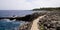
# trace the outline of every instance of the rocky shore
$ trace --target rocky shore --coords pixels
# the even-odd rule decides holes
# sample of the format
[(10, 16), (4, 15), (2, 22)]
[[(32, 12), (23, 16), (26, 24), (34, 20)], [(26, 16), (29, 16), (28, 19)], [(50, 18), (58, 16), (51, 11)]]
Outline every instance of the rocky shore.
[[(42, 12), (36, 12), (30, 15), (31, 17), (29, 18), (29, 15), (28, 18), (27, 18), (28, 20), (27, 21), (25, 20), (26, 22), (29, 22), (24, 24), (25, 24), (19, 27), (19, 30), (30, 30), (31, 28), (33, 20), (36, 19), (37, 17), (41, 16), (47, 13), (46, 12), (43, 12), (43, 13)], [(29, 19), (28, 18), (29, 18)]]
[(39, 30), (60, 30), (60, 12), (58, 11), (47, 11), (45, 12), (39, 12), (33, 13), (29, 19), (29, 20), (26, 21), (29, 22), (25, 24), (20, 27), (19, 26), (19, 30), (30, 30), (32, 25), (33, 20), (40, 16), (47, 15), (45, 17), (40, 19), (38, 23), (39, 28), (38, 26)]
[(39, 24), (38, 22), (39, 26), (39, 29), (42, 30), (60, 30), (60, 12), (56, 11), (52, 12), (54, 11), (50, 12), (46, 12), (48, 13), (46, 15), (48, 16), (43, 17), (45, 18), (40, 19)]

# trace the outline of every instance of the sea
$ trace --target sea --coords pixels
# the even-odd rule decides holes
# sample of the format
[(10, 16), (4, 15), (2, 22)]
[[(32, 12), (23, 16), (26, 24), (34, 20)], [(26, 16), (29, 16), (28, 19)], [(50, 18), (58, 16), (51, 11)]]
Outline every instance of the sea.
[[(18, 29), (21, 25), (25, 23), (25, 21), (12, 21), (8, 19), (0, 19), (0, 30), (18, 30)], [(9, 17), (15, 15), (18, 17), (23, 16), (25, 16), (29, 14), (31, 14), (35, 11), (25, 10), (0, 10), (0, 17)]]

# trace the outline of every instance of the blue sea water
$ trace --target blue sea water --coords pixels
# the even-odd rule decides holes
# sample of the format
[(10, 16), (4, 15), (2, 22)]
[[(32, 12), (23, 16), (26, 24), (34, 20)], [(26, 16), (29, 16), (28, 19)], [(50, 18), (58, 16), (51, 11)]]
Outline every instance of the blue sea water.
[[(22, 23), (23, 25), (24, 21), (11, 21), (8, 19), (3, 19), (1, 20), (0, 21), (0, 30), (18, 30), (19, 26), (21, 26)], [(30, 14), (34, 13), (32, 12), (34, 11), (22, 10), (0, 10), (0, 17), (7, 17), (15, 15), (20, 16), (24, 16)]]
[(27, 10), (0, 10), (0, 17), (3, 16), (14, 16), (12, 15), (22, 16), (33, 13), (33, 11)]

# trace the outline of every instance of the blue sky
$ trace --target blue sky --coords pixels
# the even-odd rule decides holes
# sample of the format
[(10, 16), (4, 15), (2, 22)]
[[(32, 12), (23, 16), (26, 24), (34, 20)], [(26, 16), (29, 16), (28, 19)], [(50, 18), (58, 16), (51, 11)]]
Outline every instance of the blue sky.
[(37, 8), (44, 7), (60, 7), (60, 0), (0, 0), (0, 10), (24, 10)]

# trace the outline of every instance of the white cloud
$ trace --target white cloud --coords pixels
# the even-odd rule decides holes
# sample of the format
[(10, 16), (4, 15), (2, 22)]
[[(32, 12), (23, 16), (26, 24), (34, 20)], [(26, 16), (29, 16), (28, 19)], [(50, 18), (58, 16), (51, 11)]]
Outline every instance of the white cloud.
[(60, 1), (59, 3), (60, 0), (38, 0), (31, 2), (36, 5), (38, 7), (54, 7), (57, 6), (55, 7), (60, 6)]
[(31, 9), (39, 7), (59, 7), (60, 5), (60, 0), (0, 0), (0, 10), (14, 10), (27, 9)]

